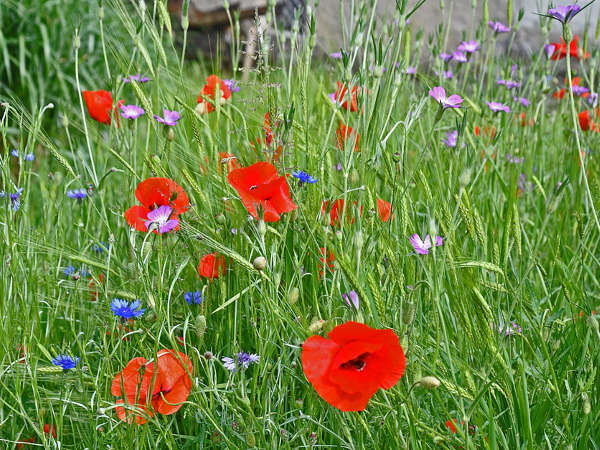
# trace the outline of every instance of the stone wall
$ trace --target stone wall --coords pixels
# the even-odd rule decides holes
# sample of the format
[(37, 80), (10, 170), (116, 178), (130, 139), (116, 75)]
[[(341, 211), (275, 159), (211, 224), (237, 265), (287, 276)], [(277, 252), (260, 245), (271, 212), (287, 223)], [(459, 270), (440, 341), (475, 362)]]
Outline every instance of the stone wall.
[[(412, 16), (412, 23), (413, 29), (421, 28), (427, 33), (436, 33), (440, 23), (447, 20), (451, 7), (452, 11), (451, 30), (449, 36), (448, 49), (452, 50), (462, 39), (463, 32), (468, 34), (471, 27), (473, 10), (472, 5), (472, 0), (444, 0), (445, 10), (440, 10), (440, 0), (426, 0), (425, 4)], [(515, 22), (518, 15), (519, 9), (523, 8), (525, 12), (514, 48), (521, 53), (526, 55), (539, 50), (540, 40), (539, 17), (534, 13), (547, 11), (549, 0), (514, 0), (513, 15)], [(319, 48), (325, 52), (337, 51), (342, 45), (342, 35), (340, 17), (340, 5), (339, 0), (321, 0), (316, 15)], [(597, 1), (576, 17), (573, 21), (574, 32), (583, 35), (587, 18), (589, 29), (590, 39), (594, 38), (600, 7), (600, 1)], [(490, 19), (507, 23), (507, 0), (488, 0), (488, 7)], [(396, 5), (395, 0), (378, 0), (376, 7), (377, 20), (381, 21), (393, 16)], [(557, 22), (552, 25), (551, 37), (559, 39), (561, 29)], [(480, 20), (483, 14), (482, 0), (477, 0), (476, 21)], [(349, 17), (350, 7), (352, 0), (344, 0), (345, 17)], [(567, 4), (576, 0), (561, 0), (553, 4)], [(414, 5), (416, 1), (410, 0), (408, 5)], [(583, 5), (588, 2), (579, 0), (579, 4)], [(498, 44), (503, 44), (502, 37)], [(357, 4), (360, 0), (354, 0)]]

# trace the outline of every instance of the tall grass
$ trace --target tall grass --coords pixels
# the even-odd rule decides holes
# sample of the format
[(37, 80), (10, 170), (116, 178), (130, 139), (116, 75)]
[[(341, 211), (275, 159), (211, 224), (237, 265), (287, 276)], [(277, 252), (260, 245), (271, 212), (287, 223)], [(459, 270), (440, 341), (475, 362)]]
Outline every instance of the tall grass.
[[(403, 24), (410, 10), (401, 0), (391, 22), (377, 28), (370, 2), (357, 3), (342, 60), (313, 60), (315, 9), (308, 11), (308, 35), (278, 62), (268, 58), (274, 40), (263, 40), (255, 71), (229, 103), (202, 117), (192, 112), (206, 75), (196, 62), (184, 61), (169, 32), (170, 21), (161, 2), (129, 3), (113, 0), (103, 5), (104, 15), (119, 21), (103, 24), (104, 44), (98, 40), (100, 25), (95, 8), (66, 9), (64, 3), (46, 3), (57, 15), (50, 23), (27, 9), (36, 20), (2, 29), (2, 42), (18, 42), (37, 30), (48, 35), (48, 54), (31, 58), (10, 55), (11, 96), (24, 99), (24, 109), (11, 102), (0, 111), (2, 147), (20, 150), (18, 159), (5, 152), (0, 159), (3, 192), (24, 188), (17, 211), (8, 196), (1, 199), (0, 292), (0, 431), (1, 447), (11, 448), (27, 437), (49, 448), (289, 448), (325, 446), (337, 448), (527, 448), (597, 448), (599, 439), (598, 342), (598, 235), (582, 181), (567, 102), (552, 99), (552, 77), (565, 61), (547, 62), (541, 51), (529, 61), (513, 61), (510, 55), (480, 52), (449, 81), (436, 76), (424, 61), (447, 49)], [(350, 319), (397, 332), (407, 357), (406, 374), (392, 390), (377, 392), (363, 413), (342, 413), (322, 401), (305, 378), (300, 358), (302, 341)], [(110, 381), (135, 356), (152, 357), (159, 348), (177, 348), (192, 358), (194, 382), (187, 404), (173, 416), (156, 416), (145, 426), (129, 426), (117, 419)], [(266, 111), (282, 124), (274, 131), (283, 148), (278, 171), (303, 170), (318, 178), (318, 184), (300, 186), (288, 178), (298, 210), (265, 227), (248, 218), (220, 163), (220, 152), (232, 152), (244, 166), (264, 158), (255, 138), (264, 139), (263, 120)], [(131, 231), (122, 214), (133, 203), (136, 184), (149, 176), (168, 176), (183, 186), (193, 205), (177, 232), (161, 236)], [(114, 98), (141, 105), (148, 113), (139, 119), (102, 126), (80, 111), (79, 89), (111, 88)], [(140, 299), (147, 312), (124, 332), (108, 307), (113, 298)], [(336, 107), (328, 97), (338, 80), (364, 88), (358, 114)], [(210, 283), (198, 278), (195, 267), (201, 255), (215, 251), (227, 257), (228, 274)], [(597, 154), (598, 132), (581, 134), (593, 200), (599, 195)], [(438, 107), (426, 94), (433, 85), (466, 97), (463, 109), (437, 117)], [(224, 368), (221, 358), (243, 350), (261, 355), (260, 363), (232, 374)], [(494, 83), (496, 75), (507, 79), (514, 62), (522, 85), (518, 93), (532, 101), (527, 109), (512, 103), (513, 93)], [(427, 255), (415, 255), (407, 237), (414, 233), (444, 236), (444, 244)], [(337, 149), (336, 131), (340, 120), (358, 130), (360, 152)], [(44, 128), (42, 107), (50, 101), (70, 113), (60, 128)], [(332, 227), (321, 203), (343, 198), (350, 205), (339, 227)], [(183, 114), (172, 136), (151, 117), (167, 107)], [(82, 357), (77, 369), (57, 372), (49, 360), (60, 352)], [(590, 43), (591, 59), (575, 68), (593, 88), (598, 49)], [(319, 277), (321, 247), (335, 254), (334, 269)], [(383, 224), (376, 213), (377, 197), (392, 203), (393, 218)], [(509, 102), (514, 111), (507, 115), (491, 114), (485, 101)], [(124, 84), (118, 76), (140, 72), (152, 78), (148, 84)], [(340, 294), (354, 290), (360, 295), (360, 311), (349, 310)], [(413, 385), (428, 374), (439, 378), (441, 386), (431, 391)], [(204, 290), (203, 305), (187, 305), (183, 292)], [(441, 142), (447, 130), (459, 130), (458, 146), (447, 149)], [(80, 202), (66, 197), (66, 190), (89, 187), (89, 197)], [(259, 273), (251, 264), (256, 255), (267, 258), (267, 268)], [(471, 31), (481, 41), (488, 32), (484, 22)], [(56, 440), (43, 432), (44, 423), (56, 425)], [(419, 62), (415, 78), (400, 72)], [(534, 121), (533, 126), (521, 126), (520, 111)], [(523, 332), (504, 333), (514, 320)], [(457, 431), (454, 435), (445, 424), (455, 418)], [(77, 10), (90, 20), (74, 19)], [(52, 55), (68, 55), (64, 64)], [(63, 273), (71, 265), (79, 275)], [(22, 156), (33, 151), (33, 163)]]

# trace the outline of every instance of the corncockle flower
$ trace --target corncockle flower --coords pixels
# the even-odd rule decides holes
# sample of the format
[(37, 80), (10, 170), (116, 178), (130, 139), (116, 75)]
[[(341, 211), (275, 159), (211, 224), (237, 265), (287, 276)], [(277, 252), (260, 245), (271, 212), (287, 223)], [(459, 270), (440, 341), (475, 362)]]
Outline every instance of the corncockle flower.
[(239, 92), (240, 90), (240, 88), (236, 80), (232, 79), (227, 79), (223, 80), (223, 82), (229, 89), (232, 93)]
[(480, 49), (480, 45), (475, 41), (473, 40), (469, 40), (471, 41), (463, 41), (457, 48), (458, 51), (468, 53), (473, 53)]
[(410, 75), (415, 75), (416, 73), (416, 67), (414, 67), (408, 66), (405, 70), (405, 74)]
[(292, 173), (292, 176), (300, 181), (300, 183), (305, 183), (312, 184), (317, 182), (318, 180), (307, 173), (303, 171), (297, 171)]
[(120, 317), (121, 321), (126, 322), (124, 321), (142, 316), (146, 309), (140, 309), (141, 303), (138, 299), (130, 303), (125, 300), (114, 298), (110, 305), (112, 311), (115, 316)]
[(127, 77), (124, 77), (123, 80), (124, 83), (128, 83), (132, 81), (135, 81), (139, 83), (145, 83), (151, 80), (147, 77), (141, 77), (141, 73), (139, 73), (135, 75), (131, 75)]
[(458, 95), (454, 94), (448, 97), (447, 98), (445, 90), (442, 86), (437, 86), (429, 91), (429, 95), (437, 101), (443, 109), (450, 108), (459, 108), (464, 100)]
[[(420, 254), (425, 255), (429, 254), (429, 251), (432, 247), (431, 239), (429, 235), (426, 235), (425, 239), (422, 241), (418, 234), (414, 233), (409, 239), (415, 251)], [(443, 245), (443, 238), (439, 236), (436, 236), (435, 246), (439, 246)]]
[(341, 163), (339, 163), (335, 166), (334, 166), (337, 171), (342, 171), (343, 167)]
[(145, 113), (145, 111), (140, 107), (136, 105), (122, 105), (120, 108), (122, 117), (128, 119), (136, 119)]
[(17, 149), (14, 149), (11, 151), (11, 155), (17, 158), (19, 157), (19, 153)]
[(588, 103), (594, 108), (596, 108), (598, 104), (598, 93), (596, 92), (592, 93), (591, 93), (588, 99)]
[(449, 70), (448, 71), (444, 71), (442, 72), (442, 76), (446, 79), (453, 79), (454, 77), (453, 72)]
[(34, 153), (28, 153), (27, 155), (26, 153), (25, 160), (29, 161), (33, 161), (35, 158)]
[(584, 94), (589, 92), (589, 89), (583, 86), (575, 85), (573, 85), (572, 90), (573, 94), (580, 96)]
[[(512, 320), (510, 325), (499, 324), (497, 330), (500, 335), (506, 337), (517, 334), (522, 334), (522, 327)], [(490, 322), (490, 328), (493, 329), (495, 328), (493, 322)]]
[(87, 197), (87, 194), (86, 190), (82, 189), (77, 189), (73, 190), (70, 190), (66, 192), (67, 196), (72, 199), (76, 199), (77, 201), (81, 201)]
[(499, 85), (503, 85), (508, 89), (512, 89), (517, 88), (521, 86), (520, 82), (516, 81), (508, 80), (503, 80), (501, 79), (497, 81), (498, 86)]
[(544, 45), (544, 52), (545, 52), (548, 59), (549, 59), (554, 55), (555, 51), (555, 45), (551, 43), (552, 44), (548, 44)]
[(335, 93), (331, 93), (329, 94), (328, 95), (329, 99), (335, 104), (336, 104), (336, 95)]
[(154, 118), (159, 122), (165, 124), (163, 125), (171, 126), (175, 126), (180, 118), (180, 116), (179, 112), (175, 111), (176, 110), (171, 111), (167, 109), (163, 109), (163, 117), (157, 116), (159, 115), (154, 115)]
[(149, 228), (151, 224), (155, 223), (158, 227), (159, 234), (163, 234), (173, 230), (174, 229), (179, 226), (179, 220), (175, 218), (176, 219), (170, 219), (174, 209), (167, 205), (163, 205), (159, 207), (154, 209), (147, 214), (148, 220), (145, 221), (145, 226)]
[(200, 305), (203, 301), (202, 291), (196, 291), (194, 292), (188, 292), (184, 293), (184, 298), (187, 303), (191, 305), (191, 304), (195, 304)]
[(510, 113), (510, 107), (501, 103), (497, 102), (486, 102), (490, 109), (494, 112), (499, 112), (504, 111), (502, 112)]
[(344, 293), (342, 294), (342, 298), (345, 300), (346, 304), (350, 307), (354, 306), (354, 307), (358, 312), (359, 308), (359, 298), (357, 293), (353, 290), (351, 290), (348, 294)]
[(514, 98), (513, 96), (513, 101), (517, 102), (526, 107), (530, 105), (530, 101), (526, 98), (522, 97), (519, 97), (515, 96)]
[(447, 147), (451, 148), (456, 147), (457, 143), (458, 133), (457, 129), (452, 131), (447, 131), (446, 135), (446, 139), (442, 140), (442, 141)]
[(50, 361), (56, 366), (60, 366), (65, 372), (69, 370), (74, 369), (78, 363), (80, 359), (79, 357), (73, 357), (66, 355), (58, 355)]
[(467, 61), (467, 54), (461, 51), (456, 51), (452, 53), (452, 60), (461, 63), (466, 63)]
[(234, 358), (228, 357), (223, 357), (222, 360), (225, 368), (232, 372), (236, 371), (238, 367), (242, 367), (245, 369), (247, 369), (251, 363), (258, 363), (260, 359), (259, 355), (253, 354), (249, 354), (245, 352), (239, 352)]
[(449, 53), (441, 53), (440, 55), (439, 53), (439, 58), (443, 60), (445, 62), (447, 62), (451, 60), (453, 55)]
[(517, 71), (518, 67), (517, 64), (513, 64), (511, 67), (511, 72), (510, 70), (511, 76), (514, 76)]
[(571, 19), (581, 11), (581, 6), (574, 4), (570, 5), (558, 6), (554, 8), (550, 8), (548, 11), (548, 15), (564, 24), (568, 23)]
[(488, 25), (494, 32), (498, 34), (502, 33), (506, 33), (510, 31), (510, 28), (498, 21), (494, 22), (489, 20)]
[(510, 154), (508, 154), (506, 155), (508, 162), (515, 164), (520, 164), (524, 162), (525, 158), (523, 157), (514, 156)]
[(342, 53), (340, 52), (334, 52), (329, 55), (329, 56), (334, 59), (342, 59)]

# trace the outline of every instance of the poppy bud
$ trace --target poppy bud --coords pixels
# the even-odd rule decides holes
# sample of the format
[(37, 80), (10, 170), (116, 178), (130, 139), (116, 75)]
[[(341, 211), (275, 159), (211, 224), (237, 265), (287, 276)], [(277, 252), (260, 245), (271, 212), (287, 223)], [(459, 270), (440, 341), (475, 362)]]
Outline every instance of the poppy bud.
[(265, 236), (267, 230), (266, 229), (266, 225), (264, 221), (265, 220), (260, 220), (257, 226), (257, 229), (261, 237), (261, 238)]
[(433, 376), (426, 376), (422, 378), (418, 381), (419, 385), (427, 389), (432, 390), (440, 386), (441, 385), (440, 380)]
[(217, 223), (222, 225), (225, 224), (226, 220), (225, 216), (221, 213), (219, 213), (215, 218), (215, 219)]
[(583, 399), (583, 411), (585, 415), (589, 415), (591, 412), (591, 404), (588, 396), (587, 393), (584, 392), (582, 395)]
[(309, 331), (312, 333), (316, 333), (320, 331), (326, 323), (326, 321), (322, 319), (315, 319), (317, 320), (313, 321), (309, 327)]
[(413, 303), (407, 303), (404, 307), (403, 309), (402, 320), (405, 325), (408, 325), (413, 322), (416, 312), (416, 305)]
[(288, 294), (288, 300), (290, 304), (294, 304), (298, 301), (300, 292), (298, 288), (294, 286)]
[(253, 266), (256, 270), (261, 271), (265, 269), (267, 265), (267, 261), (265, 257), (261, 256), (258, 257), (253, 260)]
[(196, 333), (199, 338), (202, 338), (206, 330), (207, 326), (206, 319), (204, 315), (198, 315), (196, 318), (195, 324), (196, 328)]
[(199, 114), (200, 115), (206, 114), (208, 111), (206, 106), (206, 102), (201, 102), (200, 104), (199, 102), (195, 108), (195, 112)]
[(167, 139), (170, 141), (172, 141), (174, 138), (175, 137), (173, 128), (169, 128), (167, 135)]

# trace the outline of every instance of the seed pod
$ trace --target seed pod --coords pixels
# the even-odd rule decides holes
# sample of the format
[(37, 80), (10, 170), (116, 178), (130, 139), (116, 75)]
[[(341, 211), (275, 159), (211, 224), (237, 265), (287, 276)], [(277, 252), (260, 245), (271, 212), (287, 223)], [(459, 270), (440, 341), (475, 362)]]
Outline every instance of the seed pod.
[(418, 384), (423, 387), (430, 390), (434, 389), (440, 386), (441, 384), (440, 380), (433, 376), (425, 376), (418, 381)]
[(198, 315), (196, 318), (195, 324), (196, 328), (196, 333), (199, 338), (202, 339), (207, 327), (207, 324), (206, 319), (204, 315)]
[(261, 256), (258, 257), (253, 260), (253, 266), (256, 270), (261, 271), (265, 269), (267, 265), (267, 261), (265, 257)]

